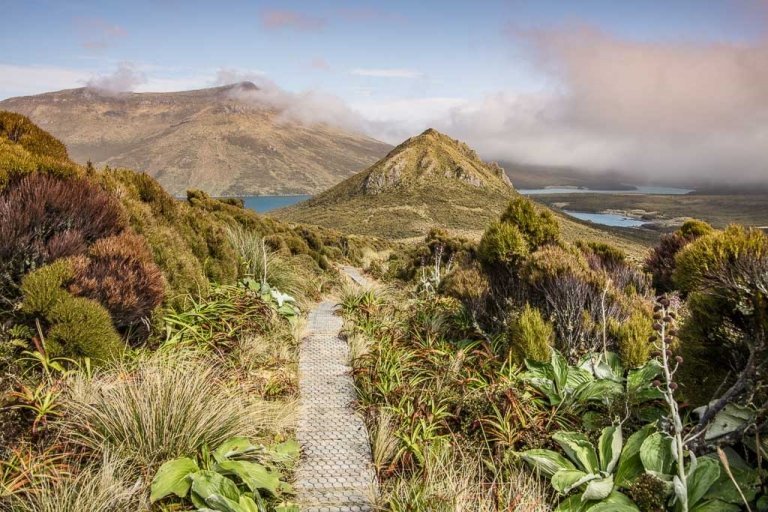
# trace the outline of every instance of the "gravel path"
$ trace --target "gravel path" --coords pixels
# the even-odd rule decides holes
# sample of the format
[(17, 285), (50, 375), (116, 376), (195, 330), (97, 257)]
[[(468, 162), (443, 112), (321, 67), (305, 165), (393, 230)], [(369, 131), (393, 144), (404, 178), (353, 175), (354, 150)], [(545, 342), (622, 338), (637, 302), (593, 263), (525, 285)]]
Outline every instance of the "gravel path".
[[(354, 411), (352, 404), (355, 398), (355, 391), (348, 363), (348, 344), (339, 336), (343, 320), (335, 314), (335, 301), (327, 300), (318, 305), (310, 314), (306, 333), (301, 343), (299, 361), (299, 382), (301, 399), (297, 435), (303, 454), (297, 473), (295, 487), (302, 512), (361, 511), (373, 511), (370, 497), (375, 491), (375, 481), (367, 432), (361, 417)], [(355, 268), (341, 268), (351, 279), (359, 284), (367, 283)]]

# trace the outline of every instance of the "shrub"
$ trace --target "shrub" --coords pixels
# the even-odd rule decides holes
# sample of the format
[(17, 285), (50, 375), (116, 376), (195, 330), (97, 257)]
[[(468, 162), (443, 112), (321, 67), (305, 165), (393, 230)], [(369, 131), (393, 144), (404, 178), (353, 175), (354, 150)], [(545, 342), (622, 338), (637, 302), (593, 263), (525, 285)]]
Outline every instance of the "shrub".
[(599, 242), (584, 242), (580, 241), (575, 244), (586, 256), (590, 256), (595, 258), (600, 267), (610, 271), (625, 264), (626, 262), (626, 254), (620, 249), (607, 243)]
[(442, 281), (440, 287), (440, 292), (463, 301), (474, 301), (479, 299), (486, 293), (489, 284), (487, 278), (476, 265), (466, 267), (461, 267), (449, 273)]
[(662, 236), (658, 245), (651, 252), (646, 259), (644, 269), (652, 275), (652, 283), (658, 292), (668, 292), (674, 289), (673, 276), (675, 269), (675, 257), (681, 250), (691, 242), (704, 235), (713, 232), (713, 228), (705, 222), (696, 220), (686, 221), (676, 232)]
[(64, 298), (56, 302), (47, 315), (47, 319), (51, 326), (47, 333), (47, 348), (51, 356), (80, 357), (88, 357), (95, 360), (102, 361), (112, 359), (121, 353), (124, 346), (113, 325), (108, 311), (97, 302), (87, 298), (75, 297), (67, 294)]
[(65, 300), (68, 294), (63, 288), (74, 276), (73, 264), (71, 259), (60, 259), (53, 263), (42, 267), (24, 277), (21, 286), (21, 290), (23, 298), (22, 311), (27, 314), (43, 317), (47, 317), (55, 304), (61, 300)]
[(231, 437), (240, 436), (256, 438), (282, 428), (290, 411), (284, 404), (273, 405), (251, 397), (246, 389), (221, 381), (212, 363), (183, 355), (157, 354), (130, 367), (123, 363), (97, 374), (93, 379), (78, 375), (73, 382), (64, 415), (64, 433), (69, 439), (97, 453), (109, 450), (126, 462), (151, 472), (167, 460), (197, 453), (205, 447), (216, 447)]
[(0, 138), (4, 138), (12, 142), (21, 146), (32, 154), (42, 156), (53, 158), (59, 160), (68, 160), (68, 155), (65, 145), (47, 132), (43, 130), (33, 123), (26, 117), (22, 115), (5, 111), (0, 111)]
[(550, 361), (551, 348), (554, 341), (554, 329), (551, 323), (547, 322), (538, 309), (527, 304), (524, 308), (511, 322), (508, 334), (512, 350), (516, 352), (519, 360), (530, 359), (535, 361), (546, 362)]
[(87, 247), (98, 239), (120, 233), (126, 225), (120, 205), (97, 185), (83, 179), (64, 180), (41, 174), (31, 174), (10, 185), (0, 193), (0, 299), (11, 302), (18, 296), (18, 286), (23, 275), (53, 260), (82, 253)]
[[(768, 236), (759, 230), (733, 226), (724, 231), (714, 232), (699, 238), (683, 249), (677, 257), (673, 279), (683, 292), (688, 293), (688, 315), (680, 332), (683, 354), (689, 361), (685, 373), (690, 379), (689, 384), (698, 386), (699, 396), (703, 401), (720, 386), (729, 370), (735, 377), (727, 380), (732, 387), (724, 392), (731, 397), (748, 392), (762, 382), (762, 374), (768, 361), (768, 304), (765, 299), (768, 288)], [(690, 373), (696, 367), (709, 369), (698, 375)]]
[(635, 310), (626, 321), (619, 321), (615, 319), (610, 319), (608, 324), (610, 333), (617, 343), (622, 362), (625, 366), (631, 368), (640, 367), (648, 361), (653, 348), (652, 344), (648, 341), (650, 336), (654, 334), (652, 318), (645, 312)]
[(46, 348), (52, 357), (89, 357), (96, 360), (107, 360), (119, 354), (123, 348), (122, 342), (114, 328), (109, 312), (97, 302), (86, 298), (76, 297), (62, 288), (74, 275), (73, 263), (69, 260), (60, 260), (51, 265), (44, 266), (26, 276), (22, 281), (21, 288), (23, 292), (22, 311), (43, 320), (48, 329), (46, 335)]
[(165, 283), (161, 271), (154, 262), (144, 239), (133, 233), (125, 232), (119, 235), (99, 240), (88, 250), (87, 256), (74, 258), (74, 275), (67, 289), (75, 295), (96, 300), (108, 310), (117, 329), (130, 334), (131, 339), (142, 342), (149, 333), (147, 327), (153, 310), (162, 303), (164, 297)]
[(478, 255), (481, 261), (487, 264), (493, 265), (500, 264), (505, 265), (514, 264), (522, 260), (528, 253), (528, 244), (520, 230), (515, 225), (504, 222), (493, 222), (485, 231), (478, 247)]
[(538, 209), (531, 200), (523, 197), (519, 197), (512, 200), (501, 217), (501, 222), (512, 224), (518, 228), (532, 248), (536, 248), (543, 245), (556, 242), (559, 234), (559, 226), (553, 214), (548, 209)]

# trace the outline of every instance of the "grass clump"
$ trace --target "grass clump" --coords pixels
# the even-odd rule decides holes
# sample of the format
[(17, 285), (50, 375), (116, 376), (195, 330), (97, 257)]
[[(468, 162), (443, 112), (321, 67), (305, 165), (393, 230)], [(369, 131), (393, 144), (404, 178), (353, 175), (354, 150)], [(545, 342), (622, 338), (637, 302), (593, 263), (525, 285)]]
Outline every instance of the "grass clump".
[(272, 408), (260, 401), (239, 392), (238, 388), (223, 380), (211, 362), (186, 355), (178, 356), (160, 354), (141, 360), (135, 366), (121, 363), (98, 374), (92, 379), (77, 377), (71, 388), (66, 405), (65, 435), (74, 442), (98, 454), (108, 450), (120, 458), (146, 470), (153, 470), (167, 460), (198, 453), (204, 446), (217, 446), (231, 437), (238, 436), (257, 437), (277, 427), (279, 419)]
[(525, 359), (541, 362), (549, 361), (554, 337), (554, 327), (543, 316), (541, 312), (536, 308), (526, 304), (522, 311), (513, 319), (509, 328), (509, 339), (511, 348), (517, 355), (517, 360), (521, 361)]

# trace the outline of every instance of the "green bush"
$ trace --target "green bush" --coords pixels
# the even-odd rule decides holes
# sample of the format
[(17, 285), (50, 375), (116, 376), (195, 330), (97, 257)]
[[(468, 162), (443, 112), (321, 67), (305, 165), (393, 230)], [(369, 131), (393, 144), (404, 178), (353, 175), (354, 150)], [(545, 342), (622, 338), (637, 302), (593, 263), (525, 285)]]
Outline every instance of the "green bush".
[(71, 259), (60, 259), (53, 263), (42, 267), (26, 275), (22, 281), (21, 290), (23, 298), (22, 305), (22, 311), (27, 314), (46, 318), (55, 304), (61, 300), (66, 298), (68, 294), (63, 287), (75, 276)]
[(449, 273), (440, 284), (440, 292), (447, 295), (463, 301), (473, 301), (479, 299), (487, 292), (489, 284), (487, 278), (476, 265), (466, 267), (461, 267)]
[(478, 247), (478, 256), (482, 262), (490, 265), (501, 264), (507, 265), (516, 263), (522, 260), (528, 253), (529, 248), (525, 238), (521, 232), (515, 225), (504, 222), (493, 222), (485, 231)]
[(646, 312), (635, 310), (626, 321), (621, 321), (614, 319), (610, 319), (608, 325), (610, 334), (617, 343), (622, 363), (629, 368), (639, 367), (646, 363), (650, 357), (653, 347), (648, 338), (654, 334), (652, 317)]
[(23, 292), (22, 311), (34, 317), (42, 319), (48, 328), (46, 334), (46, 347), (51, 356), (74, 357), (89, 357), (96, 360), (108, 360), (119, 354), (125, 348), (115, 329), (109, 312), (96, 301), (72, 295), (63, 288), (74, 276), (73, 263), (69, 260), (59, 260), (53, 264), (45, 266), (25, 276), (21, 288)]
[(546, 320), (538, 309), (526, 304), (522, 311), (512, 319), (508, 333), (511, 349), (518, 355), (518, 360), (527, 359), (542, 362), (549, 362), (554, 338), (554, 327)]
[(88, 357), (95, 360), (102, 361), (111, 359), (119, 355), (123, 351), (124, 346), (113, 325), (108, 311), (96, 301), (67, 294), (65, 298), (57, 302), (50, 310), (47, 319), (51, 326), (47, 333), (48, 349), (51, 355), (55, 356), (76, 357)]
[(556, 242), (559, 235), (559, 226), (554, 216), (549, 210), (537, 208), (531, 200), (523, 197), (519, 197), (512, 200), (501, 217), (501, 222), (512, 224), (518, 228), (532, 248), (536, 248), (543, 245)]
[(676, 232), (662, 236), (659, 243), (648, 256), (644, 264), (644, 271), (651, 273), (653, 285), (658, 292), (670, 292), (676, 287), (672, 277), (675, 271), (675, 259), (678, 253), (691, 242), (714, 231), (710, 225), (702, 221), (694, 220), (688, 220)]

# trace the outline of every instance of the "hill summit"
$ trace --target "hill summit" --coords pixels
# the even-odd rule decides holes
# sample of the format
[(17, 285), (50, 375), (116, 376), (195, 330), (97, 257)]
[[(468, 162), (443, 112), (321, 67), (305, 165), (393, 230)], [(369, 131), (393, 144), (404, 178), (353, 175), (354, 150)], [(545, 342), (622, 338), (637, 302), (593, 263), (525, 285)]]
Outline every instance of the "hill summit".
[[(498, 164), (483, 162), (474, 150), (464, 143), (430, 128), (419, 135), (409, 138), (372, 166), (349, 180), (339, 185), (336, 192), (359, 193), (373, 195), (395, 190), (404, 190), (415, 187), (437, 187), (450, 181), (455, 181), (475, 188), (509, 193), (512, 185), (503, 170)], [(348, 191), (349, 185), (353, 185), (353, 189)]]
[(307, 201), (279, 211), (275, 215), (286, 220), (322, 225), (353, 233), (400, 239), (423, 235), (433, 227), (442, 227), (466, 234), (482, 229), (485, 224), (497, 216), (506, 204), (516, 193), (501, 167), (496, 164), (483, 162), (469, 146), (433, 129), (429, 129), (418, 135), (407, 139), (370, 167)]

